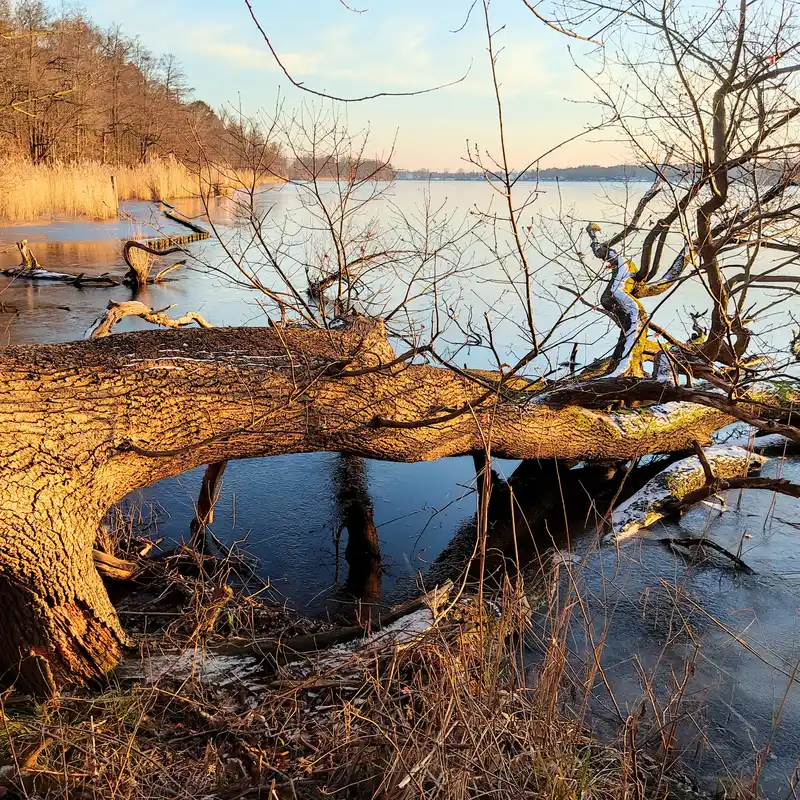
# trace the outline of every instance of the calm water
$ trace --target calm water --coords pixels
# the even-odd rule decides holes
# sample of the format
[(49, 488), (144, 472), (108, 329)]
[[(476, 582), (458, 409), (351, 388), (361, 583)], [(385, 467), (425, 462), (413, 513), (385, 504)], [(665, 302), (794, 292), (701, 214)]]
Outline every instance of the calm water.
[[(739, 505), (735, 494), (722, 515), (700, 506), (678, 524), (664, 525), (664, 536), (708, 531), (722, 545), (741, 552), (758, 574), (748, 577), (734, 576), (725, 564), (690, 566), (656, 543), (637, 543), (620, 552), (594, 549), (592, 534), (574, 545), (587, 558), (581, 579), (585, 615), (570, 641), (577, 669), (585, 651), (584, 627), (608, 633), (604, 661), (608, 683), (596, 685), (591, 723), (612, 732), (618, 729), (617, 707), (625, 715), (645, 692), (648, 676), (662, 722), (649, 704), (639, 729), (657, 738), (669, 700), (691, 664), (675, 731), (679, 747), (689, 750), (700, 778), (709, 786), (725, 769), (751, 773), (755, 753), (772, 743), (763, 763), (767, 797), (791, 797), (788, 781), (800, 755), (800, 698), (791, 677), (800, 655), (800, 502), (748, 491)], [(414, 465), (366, 462), (354, 499), (373, 511), (384, 569), (378, 587), (346, 558), (347, 532), (339, 536), (354, 489), (342, 482), (342, 460), (337, 454), (312, 454), (234, 462), (227, 467), (213, 531), (225, 543), (247, 540), (247, 549), (259, 560), (258, 570), (300, 611), (318, 614), (334, 611), (355, 592), (390, 603), (408, 596), (455, 537), (467, 547), (475, 506), (473, 460), (464, 457)], [(18, 307), (19, 315), (0, 314), (2, 342), (55, 342), (81, 338), (109, 299), (131, 299), (125, 288), (78, 288), (54, 284), (26, 285), (0, 278), (0, 302)], [(138, 223), (64, 223), (0, 228), (1, 250), (26, 237), (43, 267), (75, 273), (124, 272), (118, 238), (142, 233), (158, 219), (147, 204), (132, 204), (127, 211)], [(155, 308), (175, 304), (174, 314), (197, 310), (215, 325), (263, 325), (263, 314), (252, 293), (205, 269), (185, 268), (168, 284), (150, 288), (136, 297)], [(202, 475), (199, 469), (140, 492), (137, 501), (151, 511), (159, 535), (174, 541), (187, 536)], [(537, 207), (573, 207), (579, 218), (603, 221), (619, 217), (609, 200), (625, 200), (625, 188), (606, 190), (591, 184), (567, 184), (559, 189), (547, 184)], [(473, 305), (477, 319), (488, 309), (501, 316), (513, 303), (488, 268), (460, 277), (461, 305)], [(430, 186), (434, 205), (447, 200), (454, 211), (463, 214), (490, 203), (492, 191), (479, 183), (440, 183)], [(690, 288), (680, 301), (668, 301), (660, 311), (662, 323), (675, 322), (678, 332), (690, 327), (688, 311), (708, 308), (701, 293)], [(427, 185), (403, 181), (385, 202), (412, 214), (419, 210)], [(268, 193), (274, 221), (293, 217), (297, 199), (286, 189)], [(575, 325), (583, 361), (597, 353), (605, 325), (585, 330)], [(505, 358), (519, 351), (519, 332), (507, 321), (495, 332)], [(192, 244), (192, 252), (215, 267), (223, 262), (218, 243)], [(223, 236), (237, 236), (229, 211), (222, 205), (212, 214)], [(531, 552), (548, 540), (539, 518), (522, 549)], [(533, 521), (545, 486), (534, 480), (525, 499)], [(546, 295), (537, 302), (541, 324), (556, 318), (559, 309)], [(779, 342), (786, 332), (774, 318), (761, 327), (765, 340)], [(569, 279), (557, 264), (548, 264), (541, 275), (551, 284)], [(800, 477), (797, 464), (776, 459), (767, 468)], [(499, 523), (493, 543), (499, 553), (507, 547), (508, 533)], [(691, 636), (677, 620), (673, 598), (679, 590), (681, 618), (689, 623)], [(484, 350), (470, 353), (471, 364), (491, 363)], [(17, 263), (12, 249), (0, 253), (1, 266)], [(586, 497), (576, 490), (573, 506), (578, 519)], [(510, 475), (518, 465), (508, 462), (495, 465), (502, 475)], [(123, 321), (119, 331), (148, 327), (136, 320)], [(571, 344), (551, 354), (554, 362), (567, 358)], [(550, 533), (557, 531), (558, 523), (548, 519)]]

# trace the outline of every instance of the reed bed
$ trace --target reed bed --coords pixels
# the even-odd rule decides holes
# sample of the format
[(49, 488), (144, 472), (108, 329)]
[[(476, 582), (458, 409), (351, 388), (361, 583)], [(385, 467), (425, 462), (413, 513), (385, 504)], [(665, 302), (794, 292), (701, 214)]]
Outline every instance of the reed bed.
[[(228, 194), (239, 188), (247, 188), (280, 181), (270, 174), (257, 174), (251, 170), (226, 168), (222, 166), (205, 166), (200, 170), (194, 170), (171, 158), (154, 158), (145, 163), (134, 166), (114, 166), (91, 162), (64, 164), (35, 165), (21, 159), (0, 162), (0, 220), (11, 224), (56, 217), (100, 219), (114, 219), (118, 213), (118, 202), (130, 200), (159, 200)], [(112, 182), (112, 175), (116, 181), (116, 193)]]

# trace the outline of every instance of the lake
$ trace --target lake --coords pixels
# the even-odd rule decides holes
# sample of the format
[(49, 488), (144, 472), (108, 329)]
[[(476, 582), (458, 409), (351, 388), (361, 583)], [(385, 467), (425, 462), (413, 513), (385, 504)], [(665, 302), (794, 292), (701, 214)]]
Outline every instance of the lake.
[[(618, 712), (629, 713), (646, 696), (640, 729), (655, 740), (667, 729), (705, 786), (727, 771), (751, 775), (757, 754), (763, 751), (763, 778), (768, 797), (793, 797), (789, 782), (800, 754), (800, 704), (794, 671), (800, 658), (800, 502), (752, 491), (730, 497), (724, 513), (701, 505), (681, 520), (661, 526), (664, 537), (707, 532), (724, 546), (741, 553), (756, 575), (735, 575), (725, 563), (690, 564), (656, 542), (640, 541), (620, 551), (596, 548), (594, 529), (580, 539), (581, 525), (559, 533), (555, 524), (532, 526), (522, 550), (534, 556), (553, 536), (560, 547), (569, 544), (586, 561), (579, 578), (583, 602), (569, 643), (577, 676), (589, 668), (586, 630), (606, 639), (603, 680), (595, 674), (587, 723), (611, 734), (619, 728)], [(420, 577), (437, 574), (437, 561), (454, 537), (468, 541), (476, 506), (472, 458), (456, 458), (421, 464), (347, 463), (337, 454), (324, 453), (235, 462), (228, 465), (212, 531), (226, 545), (241, 541), (258, 562), (257, 573), (302, 614), (336, 614), (360, 594), (365, 600), (393, 604), (416, 591)], [(8, 227), (0, 230), (2, 267), (17, 263), (14, 242), (26, 237), (43, 267), (75, 273), (124, 272), (119, 239), (162, 226), (150, 205), (136, 202), (125, 209), (135, 222), (65, 222)], [(19, 308), (19, 314), (0, 314), (3, 343), (52, 342), (81, 338), (109, 300), (131, 299), (124, 287), (79, 289), (69, 285), (17, 283), (0, 277), (0, 302)], [(148, 288), (136, 297), (156, 309), (174, 304), (173, 314), (197, 311), (215, 325), (261, 325), (265, 317), (252, 292), (198, 266), (188, 265), (169, 283)], [(172, 542), (187, 537), (203, 471), (197, 470), (147, 488), (130, 500), (152, 524), (151, 533)], [(577, 184), (543, 184), (535, 209), (572, 209), (579, 220), (605, 222), (620, 219), (613, 203), (635, 204), (643, 185), (607, 187)], [(411, 216), (419, 211), (429, 190), (433, 207), (445, 202), (460, 219), (489, 206), (494, 191), (478, 182), (399, 182), (381, 202)], [(474, 307), (476, 320), (490, 310), (500, 318), (515, 307), (477, 243), (471, 241), (466, 258), (483, 265), (480, 270), (465, 270), (457, 279), (461, 308)], [(347, 552), (347, 505), (354, 502), (371, 509), (380, 542), (382, 574), (378, 583), (362, 574), (363, 563)], [(550, 355), (554, 363), (568, 359), (572, 338), (580, 337), (580, 361), (586, 361), (608, 344), (608, 326), (602, 321), (594, 327), (572, 326), (568, 343)], [(689, 286), (680, 299), (667, 301), (659, 312), (663, 324), (675, 323), (678, 334), (690, 330), (689, 311), (709, 308), (701, 290)], [(273, 223), (297, 222), (297, 198), (290, 186), (264, 196)], [(497, 344), (508, 363), (525, 346), (513, 320), (505, 319), (496, 327)], [(225, 258), (214, 240), (189, 246), (204, 262), (221, 269)], [(223, 201), (211, 213), (223, 236), (236, 236), (236, 220)], [(763, 342), (781, 344), (786, 319), (772, 317), (761, 328)], [(536, 301), (539, 325), (555, 320), (560, 310), (546, 292)], [(774, 459), (765, 472), (800, 478), (797, 461)], [(561, 265), (543, 262), (541, 277), (547, 287), (565, 279)], [(474, 366), (491, 366), (492, 357), (485, 349), (462, 354)], [(539, 488), (533, 481), (527, 503), (534, 519)], [(137, 320), (125, 319), (117, 331), (149, 327)], [(517, 463), (494, 464), (501, 476), (511, 475)], [(189, 201), (175, 205), (189, 215), (199, 210)], [(504, 534), (498, 527), (497, 549), (502, 551)], [(542, 631), (546, 622), (538, 616), (534, 624)], [(584, 502), (576, 493), (575, 512)]]

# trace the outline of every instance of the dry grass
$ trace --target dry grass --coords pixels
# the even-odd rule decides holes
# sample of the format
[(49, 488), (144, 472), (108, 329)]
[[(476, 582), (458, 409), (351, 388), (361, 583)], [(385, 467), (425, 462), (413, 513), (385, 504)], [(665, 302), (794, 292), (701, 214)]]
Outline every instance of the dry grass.
[[(625, 720), (617, 747), (601, 744), (582, 727), (585, 703), (597, 676), (592, 665), (585, 674), (569, 665), (568, 648), (580, 566), (556, 560), (532, 577), (527, 591), (521, 579), (500, 578), (491, 601), (480, 602), (476, 586), (461, 586), (426, 635), (409, 645), (385, 647), (334, 666), (316, 659), (300, 667), (266, 661), (254, 671), (205, 679), (194, 669), (174, 669), (145, 681), (145, 663), (174, 664), (176, 652), (193, 652), (208, 658), (237, 649), (252, 655), (252, 639), (282, 639), (313, 630), (315, 624), (288, 614), (278, 605), (262, 602), (265, 594), (226, 589), (240, 563), (229, 555), (210, 576), (177, 567), (201, 563), (185, 551), (152, 572), (146, 592), (150, 618), (127, 600), (117, 604), (139, 647), (143, 665), (132, 659), (134, 679), (118, 673), (118, 683), (99, 692), (90, 688), (37, 706), (0, 697), (0, 783), (25, 797), (139, 800), (359, 798), (449, 800), (676, 800), (701, 796), (672, 772), (673, 754), (646, 753), (634, 740), (635, 716)], [(152, 517), (136, 506), (112, 519), (105, 546), (128, 558), (142, 545), (136, 531), (152, 527)], [(724, 796), (730, 800), (755, 797), (737, 786)], [(533, 627), (529, 597), (543, 602)], [(533, 664), (524, 643), (540, 654)]]
[[(390, 647), (331, 670), (322, 666), (298, 673), (298, 669), (271, 667), (252, 680), (205, 680), (177, 672), (149, 683), (128, 681), (99, 693), (88, 690), (37, 706), (0, 706), (0, 764), (0, 783), (22, 790), (24, 797), (136, 799), (197, 798), (358, 798), (454, 800), (513, 797), (534, 800), (639, 800), (683, 797), (652, 762), (632, 758), (626, 750), (600, 745), (557, 709), (564, 678), (561, 642), (554, 640), (535, 684), (521, 667), (518, 631), (526, 625), (526, 607), (509, 583), (495, 610), (481, 611), (474, 599), (454, 601), (429, 634), (409, 647)], [(159, 647), (211, 648), (223, 629), (228, 637), (279, 636), (298, 630), (297, 623), (247, 596), (229, 594), (225, 613), (216, 613), (220, 586), (176, 577), (172, 589), (181, 588), (189, 611), (166, 626), (158, 636), (138, 634), (141, 650), (158, 659)], [(208, 630), (206, 610), (212, 610), (216, 634)]]
[(199, 174), (173, 159), (152, 159), (146, 163), (132, 167), (114, 167), (97, 163), (34, 165), (24, 160), (6, 160), (0, 164), (0, 220), (17, 223), (51, 217), (110, 219), (117, 216), (118, 210), (111, 177), (116, 176), (118, 201), (168, 199), (225, 194), (233, 190), (278, 181), (269, 175), (258, 175), (249, 170), (233, 170), (217, 166), (204, 168)]

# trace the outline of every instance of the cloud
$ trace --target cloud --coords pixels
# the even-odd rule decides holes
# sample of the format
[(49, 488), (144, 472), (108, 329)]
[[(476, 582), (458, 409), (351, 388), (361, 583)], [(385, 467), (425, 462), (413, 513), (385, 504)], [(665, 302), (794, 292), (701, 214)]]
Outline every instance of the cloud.
[[(217, 26), (193, 26), (187, 34), (186, 44), (182, 48), (184, 52), (212, 59), (235, 69), (280, 70), (265, 44), (260, 46), (247, 43), (241, 40), (241, 32), (233, 30), (226, 31)], [(318, 73), (323, 63), (321, 53), (280, 52), (281, 59), (288, 69), (295, 74), (305, 76), (314, 75)]]
[[(283, 49), (278, 41), (274, 42), (282, 61), (293, 77), (302, 79), (314, 76), (321, 79), (319, 88), (331, 88), (335, 82), (338, 92), (354, 87), (375, 87), (392, 91), (412, 91), (451, 81), (460, 76), (453, 68), (452, 59), (439, 55), (430, 42), (430, 33), (421, 25), (410, 25), (406, 22), (400, 35), (390, 21), (383, 19), (377, 29), (370, 30), (352, 23), (329, 26), (304, 42), (303, 48)], [(246, 41), (240, 28), (206, 24), (192, 26), (187, 32), (181, 48), (183, 53), (210, 59), (238, 70), (280, 70), (264, 42), (258, 40), (252, 43)]]

